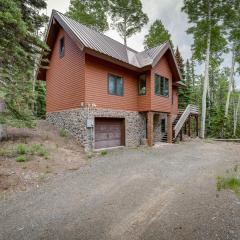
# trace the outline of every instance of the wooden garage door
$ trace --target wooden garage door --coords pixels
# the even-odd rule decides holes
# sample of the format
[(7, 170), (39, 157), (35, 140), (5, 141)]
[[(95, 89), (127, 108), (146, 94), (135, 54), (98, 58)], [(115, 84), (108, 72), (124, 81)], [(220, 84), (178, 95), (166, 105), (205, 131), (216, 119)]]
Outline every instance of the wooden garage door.
[(123, 146), (124, 144), (124, 119), (106, 118), (96, 118), (95, 121), (95, 149), (113, 147), (119, 146)]

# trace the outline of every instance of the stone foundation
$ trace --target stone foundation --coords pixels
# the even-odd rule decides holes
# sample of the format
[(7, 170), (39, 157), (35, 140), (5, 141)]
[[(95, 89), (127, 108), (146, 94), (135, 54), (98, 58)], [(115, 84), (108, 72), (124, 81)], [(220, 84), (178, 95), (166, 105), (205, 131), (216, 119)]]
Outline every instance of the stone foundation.
[(47, 120), (58, 127), (67, 129), (72, 135), (76, 137), (85, 149), (87, 151), (94, 149), (95, 136), (94, 135), (94, 128), (87, 128), (87, 120), (89, 123), (89, 120), (94, 122), (95, 117), (100, 117), (125, 118), (125, 142), (126, 146), (131, 147), (139, 146), (142, 139), (146, 138), (146, 114), (133, 111), (128, 111), (108, 109), (98, 109), (82, 108), (77, 109), (67, 110), (56, 112), (51, 112), (47, 113)]

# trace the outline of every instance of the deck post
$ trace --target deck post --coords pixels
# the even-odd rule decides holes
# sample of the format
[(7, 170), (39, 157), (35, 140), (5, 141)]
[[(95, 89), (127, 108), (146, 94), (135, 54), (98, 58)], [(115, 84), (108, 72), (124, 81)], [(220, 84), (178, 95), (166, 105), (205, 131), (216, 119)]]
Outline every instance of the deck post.
[(147, 136), (148, 144), (149, 146), (153, 146), (153, 119), (154, 113), (152, 112), (148, 112), (147, 115)]
[(198, 115), (195, 116), (196, 122), (196, 135), (198, 138), (199, 134), (199, 128), (198, 123), (199, 125), (198, 120)]
[(191, 114), (188, 119), (188, 136), (191, 137)]
[(172, 114), (168, 114), (167, 117), (167, 141), (168, 143), (172, 143), (173, 139), (173, 135), (172, 122)]

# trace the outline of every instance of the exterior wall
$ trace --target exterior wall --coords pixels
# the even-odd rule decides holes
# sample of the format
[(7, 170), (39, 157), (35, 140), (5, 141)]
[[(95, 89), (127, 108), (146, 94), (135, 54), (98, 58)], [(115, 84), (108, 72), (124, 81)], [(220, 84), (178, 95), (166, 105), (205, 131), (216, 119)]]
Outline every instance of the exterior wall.
[[(106, 108), (127, 110), (134, 111), (138, 111), (138, 74), (132, 71), (113, 64), (89, 55), (86, 55), (86, 68), (85, 72), (86, 84), (86, 99), (85, 99), (87, 103), (92, 103), (96, 104), (97, 108)], [(123, 77), (123, 85), (124, 89), (123, 96), (109, 95), (108, 92), (108, 75), (109, 73)]]
[[(64, 30), (61, 29), (58, 34), (52, 53), (49, 65), (46, 76), (46, 86), (47, 90), (46, 97), (46, 108), (47, 112), (56, 111), (67, 109), (80, 107), (81, 104), (84, 100), (84, 71), (85, 59), (84, 54), (75, 44), (67, 34)], [(64, 35), (65, 42), (65, 54), (63, 58), (60, 58), (59, 54), (60, 40)]]
[[(138, 110), (141, 111), (149, 111), (151, 107), (151, 97), (152, 93), (151, 84), (151, 71), (148, 71), (144, 74), (146, 74), (146, 95), (140, 96), (139, 94), (137, 98), (138, 98)], [(138, 84), (137, 87), (138, 89)]]
[[(152, 111), (156, 111), (168, 113), (172, 112), (174, 110), (175, 112), (178, 107), (178, 104), (176, 100), (177, 96), (175, 90), (173, 94), (172, 79), (172, 74), (171, 69), (168, 63), (166, 56), (163, 56), (160, 60), (158, 64), (151, 70), (151, 87), (152, 91), (151, 98), (151, 109)], [(159, 96), (155, 95), (154, 89), (155, 85), (155, 73), (156, 73), (169, 79), (169, 96), (167, 97)]]
[(125, 118), (125, 142), (126, 146), (131, 147), (139, 146), (142, 139), (146, 138), (146, 115), (135, 111), (127, 111), (107, 109), (98, 109), (80, 108), (77, 109), (67, 110), (63, 111), (47, 113), (47, 120), (55, 125), (60, 128), (64, 128), (68, 130), (71, 134), (77, 138), (87, 151), (94, 148), (94, 128), (87, 128), (86, 125), (87, 119), (94, 120), (95, 117), (100, 117)]

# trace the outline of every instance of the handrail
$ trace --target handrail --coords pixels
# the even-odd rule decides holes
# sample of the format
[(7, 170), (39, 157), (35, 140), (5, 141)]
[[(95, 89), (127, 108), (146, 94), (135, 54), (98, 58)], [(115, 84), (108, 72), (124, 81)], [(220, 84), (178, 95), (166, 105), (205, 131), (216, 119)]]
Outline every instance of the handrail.
[(198, 114), (198, 107), (194, 105), (189, 104), (184, 111), (181, 116), (174, 128), (175, 138), (177, 137), (183, 126), (190, 114)]

